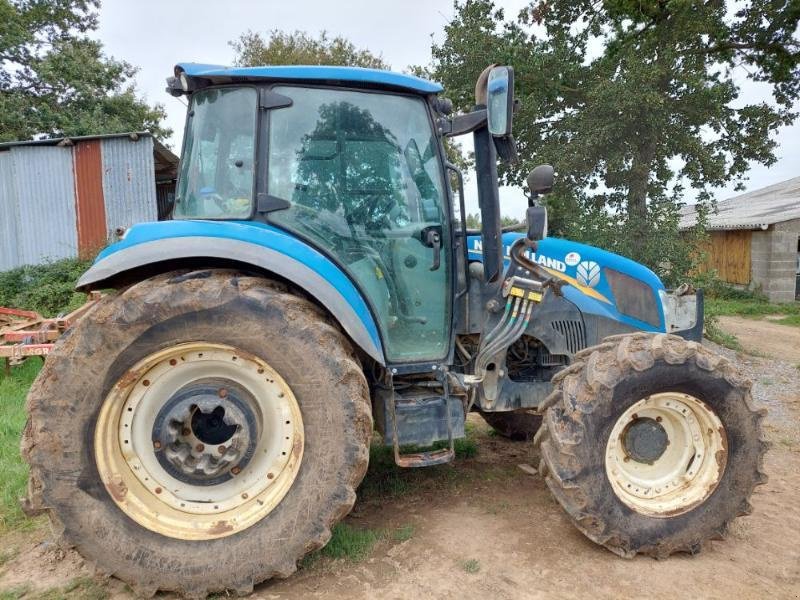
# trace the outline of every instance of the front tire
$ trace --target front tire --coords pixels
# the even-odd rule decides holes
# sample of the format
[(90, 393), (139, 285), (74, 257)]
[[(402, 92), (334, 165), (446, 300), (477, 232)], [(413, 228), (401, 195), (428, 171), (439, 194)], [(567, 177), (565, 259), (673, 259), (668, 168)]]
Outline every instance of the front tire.
[(547, 398), (545, 420), (535, 440), (541, 454), (540, 470), (555, 497), (584, 535), (623, 557), (644, 554), (662, 558), (676, 552), (697, 553), (708, 539), (722, 539), (734, 517), (751, 513), (749, 499), (755, 487), (767, 481), (762, 467), (767, 444), (761, 437), (761, 423), (766, 412), (753, 409), (749, 382), (740, 377), (730, 362), (698, 344), (672, 335), (634, 334), (612, 338), (577, 355), (574, 363), (554, 377), (555, 391)]
[(22, 450), (31, 468), (31, 489), (67, 542), (104, 573), (113, 574), (147, 596), (161, 589), (198, 597), (226, 590), (249, 592), (255, 584), (272, 577), (286, 577), (294, 571), (298, 559), (329, 541), (331, 527), (352, 509), (356, 488), (366, 472), (372, 422), (366, 381), (348, 340), (314, 305), (271, 281), (230, 271), (212, 270), (159, 275), (106, 299), (61, 338), (28, 395), (29, 419)]

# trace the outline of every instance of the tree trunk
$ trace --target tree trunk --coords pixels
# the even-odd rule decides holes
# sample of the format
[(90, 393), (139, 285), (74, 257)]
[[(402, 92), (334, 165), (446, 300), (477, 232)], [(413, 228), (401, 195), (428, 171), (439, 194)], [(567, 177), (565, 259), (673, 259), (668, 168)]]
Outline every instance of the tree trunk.
[(647, 238), (647, 219), (648, 215), (647, 198), (651, 171), (656, 149), (656, 143), (655, 134), (651, 132), (643, 132), (643, 137), (634, 155), (630, 175), (630, 183), (627, 200), (627, 207), (628, 225), (632, 241), (632, 249), (637, 253), (641, 253), (644, 249)]

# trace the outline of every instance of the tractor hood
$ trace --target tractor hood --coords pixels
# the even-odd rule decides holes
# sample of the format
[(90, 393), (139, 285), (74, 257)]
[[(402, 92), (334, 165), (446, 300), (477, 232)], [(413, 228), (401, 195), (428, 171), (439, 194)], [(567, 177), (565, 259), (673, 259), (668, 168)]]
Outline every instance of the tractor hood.
[[(613, 253), (591, 246), (563, 239), (548, 237), (538, 242), (538, 251), (531, 258), (551, 274), (567, 283), (563, 288), (564, 296), (584, 312), (623, 322), (637, 329), (647, 331), (666, 331), (663, 302), (665, 287), (656, 274), (639, 263)], [(469, 260), (482, 261), (482, 242), (480, 236), (468, 236)], [(502, 235), (504, 254), (508, 258), (511, 245), (525, 234), (514, 232), (507, 232)]]

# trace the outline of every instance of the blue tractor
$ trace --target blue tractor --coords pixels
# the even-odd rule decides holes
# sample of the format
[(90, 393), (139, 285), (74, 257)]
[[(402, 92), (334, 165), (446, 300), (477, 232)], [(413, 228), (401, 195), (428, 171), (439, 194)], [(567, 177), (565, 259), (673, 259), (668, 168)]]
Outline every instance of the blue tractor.
[[(288, 66), (233, 68), (186, 63), (177, 65), (167, 91), (189, 100), (185, 136), (171, 221), (135, 225), (103, 252), (77, 285), (80, 290), (114, 290), (59, 341), (30, 392), (23, 452), (30, 466), (29, 508), (47, 510), (65, 539), (94, 564), (147, 594), (169, 589), (192, 597), (225, 590), (246, 592), (263, 579), (290, 576), (300, 558), (329, 541), (332, 526), (351, 510), (367, 466), (374, 428), (404, 468), (451, 462), (468, 413), (476, 411), (501, 434), (534, 443), (541, 457), (538, 471), (576, 526), (591, 539), (624, 557), (698, 551), (707, 540), (722, 536), (735, 516), (747, 513), (753, 488), (764, 481), (760, 413), (753, 408), (748, 385), (729, 362), (701, 346), (703, 296), (687, 287), (668, 292), (655, 274), (640, 264), (596, 248), (546, 236), (546, 211), (536, 200), (553, 186), (552, 167), (536, 167), (528, 178), (530, 198), (525, 232), (501, 229), (497, 164), (517, 157), (513, 135), (513, 69), (494, 65), (478, 77), (475, 109), (455, 116), (439, 85), (410, 75), (359, 68)], [(445, 139), (468, 134), (473, 136), (482, 230), (469, 231), (464, 222), (462, 174), (445, 158)]]

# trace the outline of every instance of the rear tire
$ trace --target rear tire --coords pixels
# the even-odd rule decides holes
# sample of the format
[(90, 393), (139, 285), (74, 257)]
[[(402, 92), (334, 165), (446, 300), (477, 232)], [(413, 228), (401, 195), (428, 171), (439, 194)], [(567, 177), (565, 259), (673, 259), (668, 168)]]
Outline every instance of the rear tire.
[(501, 412), (479, 412), (484, 420), (500, 435), (515, 441), (528, 441), (532, 439), (541, 426), (543, 418), (541, 414), (537, 414), (531, 409), (522, 409), (520, 410)]
[[(196, 598), (227, 590), (249, 593), (255, 584), (273, 577), (288, 577), (296, 568), (296, 561), (329, 541), (332, 526), (352, 509), (356, 488), (366, 472), (372, 422), (366, 381), (349, 342), (316, 306), (268, 280), (228, 271), (212, 270), (160, 275), (137, 284), (105, 300), (60, 339), (28, 396), (29, 421), (23, 441), (23, 453), (31, 468), (30, 485), (35, 505), (45, 508), (67, 544), (72, 545), (101, 572), (117, 576), (146, 596), (165, 589)], [(255, 496), (245, 494), (209, 528), (193, 534), (194, 515), (172, 511), (185, 530), (171, 529), (158, 518), (148, 521), (127, 506), (136, 499), (157, 507), (171, 489), (157, 488), (150, 497), (128, 478), (126, 486), (109, 485), (109, 473), (124, 471), (124, 462), (103, 468), (103, 449), (115, 446), (100, 442), (104, 402), (139, 378), (134, 387), (151, 384), (131, 367), (163, 351), (173, 369), (183, 369), (181, 350), (199, 343), (220, 351), (220, 360), (252, 360), (260, 376), (283, 381), (299, 407), (303, 429), (291, 448), (277, 448), (297, 458), (298, 468), (272, 502), (275, 506), (238, 526), (233, 525), (247, 506), (252, 517)], [(262, 424), (253, 435), (277, 431)], [(202, 382), (207, 381), (209, 367), (200, 364)], [(218, 394), (231, 403), (233, 391)], [(122, 417), (115, 417), (124, 436)], [(287, 425), (285, 440), (291, 438), (291, 428)], [(114, 425), (103, 430), (113, 436)], [(203, 410), (192, 404), (193, 415)], [(205, 482), (213, 492), (218, 484)]]
[(551, 491), (578, 529), (591, 539), (623, 557), (644, 554), (662, 558), (676, 552), (697, 553), (708, 539), (722, 539), (734, 518), (752, 512), (749, 499), (755, 487), (766, 482), (762, 461), (768, 445), (761, 437), (761, 423), (767, 411), (753, 409), (749, 381), (742, 379), (730, 362), (698, 344), (672, 335), (635, 334), (615, 337), (578, 354), (574, 363), (554, 377), (555, 390), (545, 401), (546, 412), (543, 425), (535, 440), (541, 455), (539, 470)]

